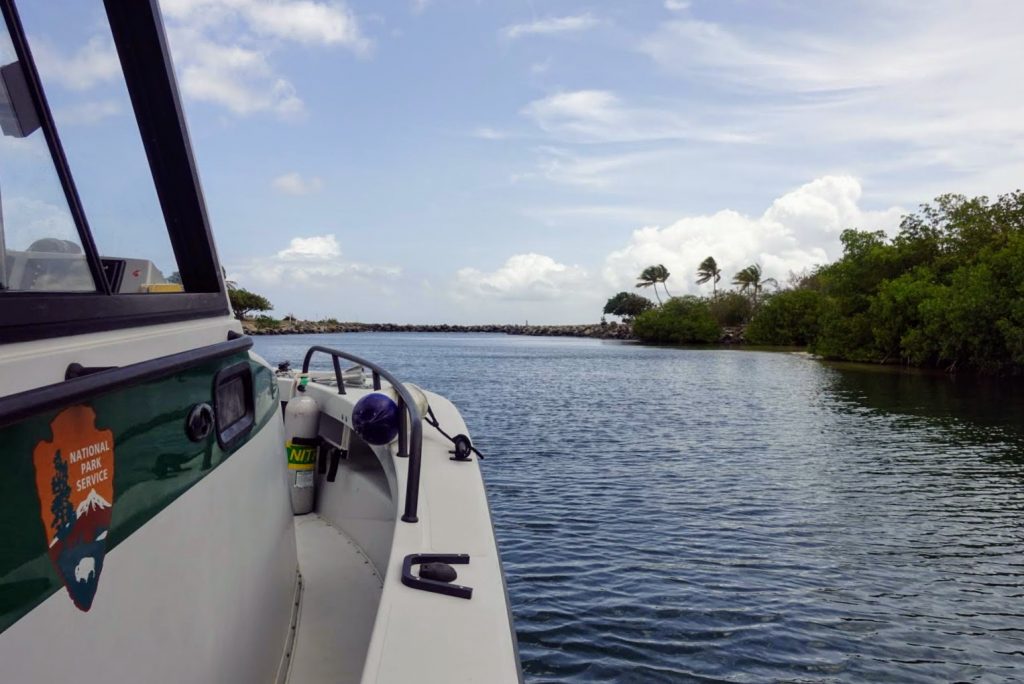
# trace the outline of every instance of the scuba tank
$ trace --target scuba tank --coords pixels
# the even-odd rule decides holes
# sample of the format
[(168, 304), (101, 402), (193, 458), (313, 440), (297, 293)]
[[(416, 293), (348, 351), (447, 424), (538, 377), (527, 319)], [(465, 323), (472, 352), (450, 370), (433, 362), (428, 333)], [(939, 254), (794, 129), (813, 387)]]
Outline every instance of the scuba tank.
[(287, 440), (286, 445), (292, 510), (295, 515), (310, 513), (314, 509), (315, 477), (314, 471), (318, 452), (318, 429), (320, 410), (316, 400), (306, 394), (306, 383), (308, 379), (303, 377), (298, 386), (295, 396), (286, 404), (284, 421)]

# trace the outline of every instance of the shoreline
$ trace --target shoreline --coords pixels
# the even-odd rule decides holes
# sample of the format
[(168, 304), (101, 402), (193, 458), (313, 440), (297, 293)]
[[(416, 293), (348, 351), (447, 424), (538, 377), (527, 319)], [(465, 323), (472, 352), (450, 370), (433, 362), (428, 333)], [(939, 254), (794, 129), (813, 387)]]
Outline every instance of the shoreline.
[[(482, 324), (478, 325), (363, 323), (354, 322), (283, 320), (268, 324), (261, 320), (242, 320), (242, 326), (245, 333), (251, 335), (325, 334), (374, 332), (479, 333), (555, 337), (575, 337), (612, 340), (637, 341), (630, 324), (617, 322), (567, 325)], [(721, 336), (717, 343), (727, 345), (744, 344), (743, 326), (723, 327)]]
[(469, 333), (485, 333), (515, 335), (565, 337), (584, 337), (600, 339), (635, 340), (631, 326), (624, 323), (613, 322), (605, 324), (545, 325), (484, 324), (480, 325), (368, 323), (346, 322), (280, 321), (275, 325), (262, 325), (257, 320), (242, 320), (242, 326), (245, 333), (251, 335), (329, 334), (337, 333), (388, 332)]

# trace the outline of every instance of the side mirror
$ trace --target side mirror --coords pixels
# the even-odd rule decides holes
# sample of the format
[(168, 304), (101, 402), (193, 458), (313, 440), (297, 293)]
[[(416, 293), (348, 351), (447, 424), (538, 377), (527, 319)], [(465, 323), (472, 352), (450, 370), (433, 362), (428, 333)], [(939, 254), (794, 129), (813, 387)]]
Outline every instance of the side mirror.
[(17, 61), (0, 67), (0, 128), (5, 136), (20, 138), (26, 137), (40, 127), (39, 116), (31, 96), (21, 63)]

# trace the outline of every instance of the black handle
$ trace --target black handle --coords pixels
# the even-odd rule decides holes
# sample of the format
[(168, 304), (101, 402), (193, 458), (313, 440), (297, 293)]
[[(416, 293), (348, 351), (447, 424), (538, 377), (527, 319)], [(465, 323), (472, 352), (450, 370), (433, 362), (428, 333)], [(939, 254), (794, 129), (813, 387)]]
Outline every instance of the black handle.
[(450, 564), (470, 564), (470, 558), (469, 554), (410, 554), (404, 557), (402, 575), (402, 583), (412, 588), (434, 593), (438, 593), (464, 599), (471, 599), (474, 590), (470, 587), (417, 577), (412, 574), (412, 565), (436, 562)]
[(375, 390), (380, 390), (380, 378), (384, 377), (394, 388), (399, 396), (398, 407), (407, 414), (410, 431), (410, 444), (406, 444), (404, 424), (400, 425), (399, 436), (399, 457), (409, 456), (405, 509), (402, 520), (411, 523), (417, 522), (418, 498), (421, 464), (422, 442), (422, 421), (415, 408), (416, 404), (411, 394), (399, 380), (389, 372), (374, 363), (340, 350), (317, 345), (309, 348), (303, 360), (302, 373), (308, 373), (312, 357), (316, 351), (332, 355), (335, 374), (339, 389), (343, 386), (344, 379), (337, 358), (343, 358), (372, 370)]

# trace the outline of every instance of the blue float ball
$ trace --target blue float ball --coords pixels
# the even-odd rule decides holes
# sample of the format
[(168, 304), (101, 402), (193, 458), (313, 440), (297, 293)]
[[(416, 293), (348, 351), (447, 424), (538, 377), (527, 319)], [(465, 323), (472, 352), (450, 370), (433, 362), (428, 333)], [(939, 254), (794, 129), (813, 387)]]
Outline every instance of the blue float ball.
[(374, 445), (384, 445), (393, 441), (399, 433), (399, 408), (393, 399), (381, 393), (371, 393), (361, 398), (356, 404), (353, 410), (352, 421), (355, 432), (367, 442)]

